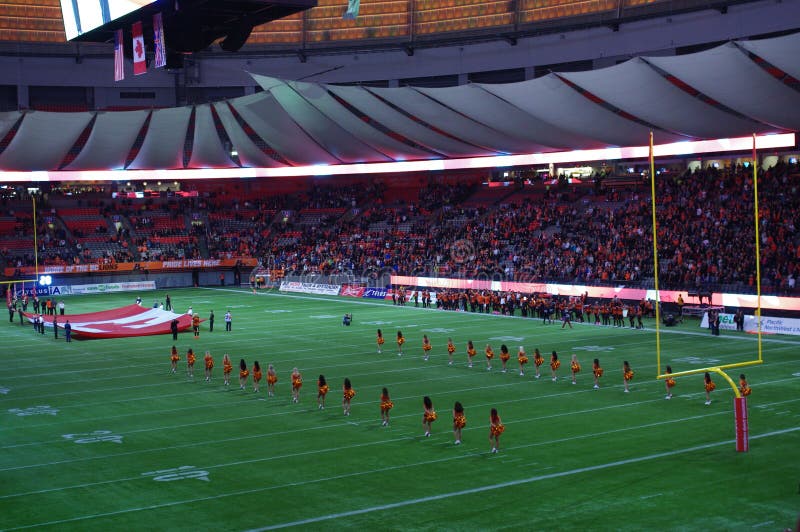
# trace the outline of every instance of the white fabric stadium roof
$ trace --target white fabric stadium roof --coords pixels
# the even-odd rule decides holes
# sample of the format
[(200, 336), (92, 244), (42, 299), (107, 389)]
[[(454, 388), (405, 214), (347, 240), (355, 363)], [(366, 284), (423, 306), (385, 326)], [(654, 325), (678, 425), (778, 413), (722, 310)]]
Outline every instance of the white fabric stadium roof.
[(444, 88), (372, 88), (289, 81), (253, 74), (264, 92), (213, 104), (150, 111), (57, 113), (35, 111), (0, 113), (0, 171), (75, 170), (138, 169), (229, 168), (237, 165), (230, 153), (235, 150), (242, 167), (273, 167), (372, 163), (538, 153), (647, 144), (651, 129), (657, 143), (665, 143), (800, 130), (800, 33), (776, 38), (728, 43), (706, 51), (680, 56), (635, 58), (613, 67), (584, 72), (554, 73), (524, 82), (499, 85), (475, 84)]

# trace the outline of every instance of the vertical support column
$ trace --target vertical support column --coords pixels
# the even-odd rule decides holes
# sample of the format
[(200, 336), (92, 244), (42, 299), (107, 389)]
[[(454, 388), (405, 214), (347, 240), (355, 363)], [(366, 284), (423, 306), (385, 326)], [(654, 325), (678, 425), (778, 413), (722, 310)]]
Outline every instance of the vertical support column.
[(748, 421), (746, 397), (736, 397), (734, 400), (735, 422), (736, 440), (736, 452), (745, 452), (749, 451), (749, 436)]

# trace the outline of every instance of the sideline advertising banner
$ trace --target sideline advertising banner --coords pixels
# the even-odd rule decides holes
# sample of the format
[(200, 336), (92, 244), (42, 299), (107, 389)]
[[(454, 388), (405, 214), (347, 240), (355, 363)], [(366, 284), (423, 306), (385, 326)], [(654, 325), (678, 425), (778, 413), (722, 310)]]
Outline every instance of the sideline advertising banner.
[(288, 292), (303, 293), (321, 295), (339, 295), (340, 285), (334, 285), (314, 283), (306, 283), (290, 281), (283, 281), (280, 286), (280, 291)]
[(155, 281), (143, 281), (139, 282), (131, 282), (109, 283), (97, 284), (71, 285), (72, 295), (104, 293), (130, 291), (151, 290), (156, 290)]
[[(800, 335), (800, 319), (786, 318), (779, 318), (762, 316), (761, 323), (761, 331), (765, 334), (779, 334)], [(730, 330), (735, 331), (736, 327), (733, 320), (734, 314), (720, 313), (720, 330)], [(744, 315), (744, 332), (754, 333), (758, 333), (758, 325), (755, 316), (751, 315)], [(700, 328), (708, 328), (709, 324), (708, 317), (708, 313), (705, 313), (700, 323)]]

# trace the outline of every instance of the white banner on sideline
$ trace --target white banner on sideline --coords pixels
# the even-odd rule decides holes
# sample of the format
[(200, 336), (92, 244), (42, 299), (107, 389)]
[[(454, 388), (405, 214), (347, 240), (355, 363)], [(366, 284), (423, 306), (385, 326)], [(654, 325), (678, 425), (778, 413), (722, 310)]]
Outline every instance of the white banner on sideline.
[(341, 287), (340, 285), (334, 285), (314, 283), (306, 283), (290, 281), (282, 281), (280, 287), (279, 291), (314, 294), (319, 295), (338, 295)]
[(142, 281), (138, 282), (129, 282), (109, 283), (97, 284), (71, 285), (72, 295), (118, 292), (129, 291), (152, 290), (156, 289), (155, 281)]
[[(761, 320), (761, 332), (768, 334), (779, 334), (800, 335), (800, 319), (788, 318), (780, 318), (763, 316)], [(720, 330), (736, 330), (736, 326), (733, 320), (734, 314), (720, 313)], [(744, 315), (744, 332), (756, 333), (758, 330), (758, 325), (755, 316), (751, 315)], [(708, 314), (709, 313), (705, 312), (699, 326), (703, 328), (708, 328)]]

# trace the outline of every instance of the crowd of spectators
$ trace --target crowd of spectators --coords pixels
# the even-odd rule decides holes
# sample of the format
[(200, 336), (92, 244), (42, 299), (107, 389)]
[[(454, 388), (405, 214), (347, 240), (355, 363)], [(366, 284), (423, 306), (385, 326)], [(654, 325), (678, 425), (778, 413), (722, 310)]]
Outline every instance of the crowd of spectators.
[[(605, 191), (593, 186), (512, 187), (498, 196), (487, 196), (482, 184), (446, 184), (437, 180), (416, 189), (396, 189), (372, 180), (360, 185), (331, 185), (317, 185), (297, 193), (249, 197), (227, 195), (140, 201), (124, 199), (111, 202), (107, 195), (81, 200), (115, 219), (116, 232), (104, 236), (117, 245), (112, 256), (98, 256), (81, 247), (79, 234), (69, 234), (57, 220), (58, 209), (42, 205), (43, 220), (39, 225), (39, 244), (46, 261), (70, 263), (103, 260), (135, 260), (194, 257), (229, 258), (252, 256), (289, 274), (432, 275), (536, 282), (547, 281), (581, 284), (618, 284), (651, 286), (654, 278), (650, 186)], [(751, 168), (738, 166), (726, 169), (708, 168), (691, 172), (664, 172), (656, 178), (660, 287), (685, 290), (755, 289), (755, 261), (754, 191)], [(761, 264), (762, 285), (766, 293), (793, 293), (800, 273), (800, 190), (800, 168), (781, 163), (761, 173), (759, 181)], [(7, 265), (26, 265), (33, 257), (4, 249)], [(20, 230), (29, 235), (33, 225), (29, 217), (21, 216)]]

